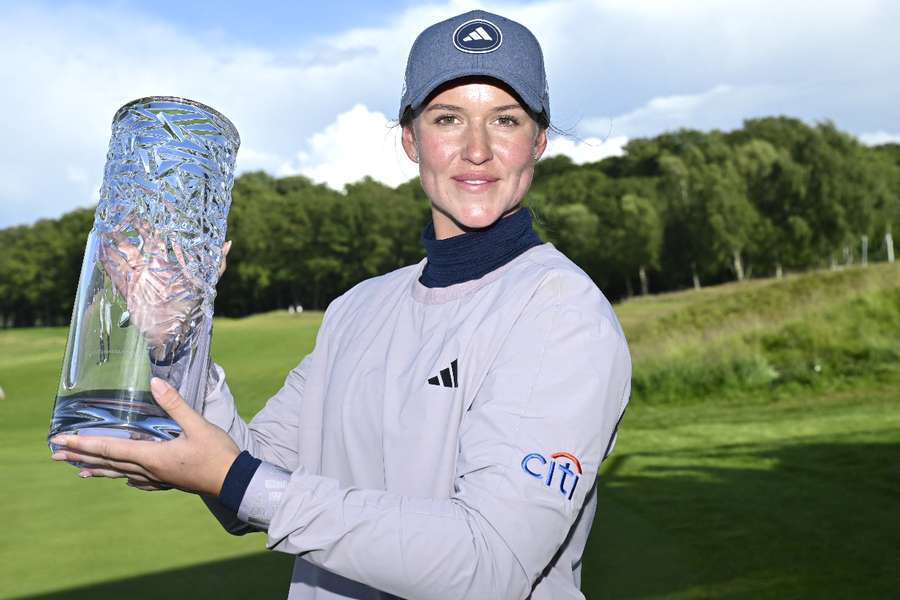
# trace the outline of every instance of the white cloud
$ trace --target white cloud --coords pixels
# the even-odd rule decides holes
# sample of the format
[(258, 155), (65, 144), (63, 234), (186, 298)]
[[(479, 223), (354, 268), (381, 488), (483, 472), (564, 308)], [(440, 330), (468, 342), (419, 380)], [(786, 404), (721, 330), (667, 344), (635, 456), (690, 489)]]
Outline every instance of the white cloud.
[(576, 164), (581, 164), (598, 161), (611, 156), (621, 156), (624, 151), (624, 147), (628, 140), (626, 136), (619, 136), (602, 139), (594, 137), (576, 140), (569, 137), (554, 136), (549, 140), (545, 156), (565, 155), (572, 159)]
[(896, 144), (900, 144), (900, 133), (891, 133), (884, 131), (862, 133), (859, 138), (862, 143), (869, 146), (873, 146), (891, 143)]
[(654, 135), (660, 132), (684, 128), (711, 129), (729, 129), (740, 127), (742, 120), (751, 117), (778, 114), (781, 106), (794, 95), (803, 91), (783, 86), (768, 85), (738, 86), (722, 84), (696, 94), (684, 94), (656, 97), (636, 109), (615, 117), (589, 118), (582, 123), (582, 129), (592, 133), (611, 133), (616, 135), (632, 137)]
[[(379, 153), (383, 126), (395, 117), (407, 52), (416, 34), (428, 24), (476, 6), (473, 1), (451, 1), (448, 5), (421, 5), (393, 14), (382, 26), (349, 30), (334, 36), (299, 41), (296, 47), (278, 50), (235, 43), (226, 33), (179, 29), (152, 12), (138, 14), (115, 2), (103, 6), (0, 3), (0, 112), (5, 116), (0, 127), (0, 227), (54, 215), (95, 200), (106, 152), (111, 117), (119, 106), (139, 96), (162, 94), (180, 95), (206, 102), (230, 117), (242, 134), (237, 170), (259, 169), (308, 173), (336, 186), (360, 174), (370, 174), (391, 184), (401, 176), (393, 163), (406, 161), (400, 149)], [(615, 140), (650, 135), (672, 128), (733, 128), (748, 116), (787, 114), (811, 121), (831, 117), (840, 128), (872, 136), (900, 121), (900, 80), (887, 74), (900, 72), (899, 3), (888, 0), (822, 0), (814, 4), (777, 0), (694, 0), (679, 2), (644, 0), (543, 0), (525, 5), (489, 2), (483, 8), (511, 16), (530, 27), (542, 42), (548, 70), (554, 123), (596, 143), (578, 144), (559, 137), (549, 151), (577, 154), (576, 160), (589, 160), (615, 148)], [(354, 136), (354, 126), (367, 137)]]
[(308, 139), (303, 150), (298, 153), (293, 161), (281, 166), (279, 175), (302, 174), (317, 182), (322, 182), (335, 189), (342, 190), (346, 184), (359, 180), (368, 175), (391, 186), (396, 186), (416, 176), (418, 172), (416, 166), (405, 154), (400, 143), (400, 127), (396, 126), (382, 113), (370, 110), (361, 103), (338, 115), (335, 121)]
[(443, 13), (440, 8), (416, 9), (403, 14), (391, 26), (395, 34), (387, 37), (382, 30), (352, 30), (333, 38), (311, 40), (308, 45), (285, 53), (240, 46), (223, 39), (179, 31), (151, 15), (130, 13), (115, 7), (93, 9), (83, 6), (54, 9), (22, 5), (0, 5), (0, 79), (7, 83), (0, 98), (3, 143), (0, 147), (0, 227), (48, 216), (95, 202), (105, 159), (112, 115), (123, 103), (148, 95), (178, 95), (207, 103), (229, 117), (241, 132), (242, 146), (237, 159), (237, 172), (261, 168), (274, 172), (290, 161), (309, 138), (362, 99), (387, 107), (397, 104), (406, 52), (417, 30)]

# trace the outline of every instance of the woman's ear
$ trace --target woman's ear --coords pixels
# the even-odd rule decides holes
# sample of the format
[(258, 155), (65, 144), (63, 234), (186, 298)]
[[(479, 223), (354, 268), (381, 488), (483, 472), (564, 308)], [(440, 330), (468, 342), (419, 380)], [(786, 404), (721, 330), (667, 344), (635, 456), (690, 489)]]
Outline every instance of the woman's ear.
[(419, 157), (412, 124), (411, 124), (402, 126), (401, 142), (406, 153), (410, 160), (418, 164)]
[(542, 155), (546, 149), (547, 143), (547, 129), (543, 127), (539, 127), (538, 133), (535, 141), (534, 148), (533, 157), (536, 162)]

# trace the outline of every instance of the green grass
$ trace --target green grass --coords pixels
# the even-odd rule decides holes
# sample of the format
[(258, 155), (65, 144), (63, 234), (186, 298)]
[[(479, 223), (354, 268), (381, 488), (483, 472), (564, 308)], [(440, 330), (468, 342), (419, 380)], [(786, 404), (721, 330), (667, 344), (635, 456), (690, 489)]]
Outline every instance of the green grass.
[[(900, 265), (878, 265), (867, 268), (810, 274), (634, 299), (615, 307), (628, 336), (634, 363), (634, 396), (614, 453), (601, 470), (598, 511), (583, 562), (583, 588), (587, 598), (875, 598), (895, 596), (900, 584), (896, 547), (900, 533)], [(161, 588), (180, 598), (284, 598), (290, 575), (290, 557), (263, 551), (262, 536), (235, 538), (224, 533), (196, 498), (175, 492), (141, 493), (117, 481), (79, 480), (74, 468), (50, 462), (45, 440), (65, 342), (66, 328), (0, 331), (0, 383), (8, 397), (0, 403), (0, 504), (8, 524), (0, 541), (0, 598), (158, 598)], [(243, 415), (248, 418), (280, 387), (286, 374), (313, 345), (321, 314), (272, 313), (239, 320), (217, 319), (213, 343), (214, 358), (224, 366)]]
[(799, 392), (825, 392), (855, 387), (864, 381), (875, 383), (900, 376), (900, 263), (883, 264), (868, 267), (794, 275), (778, 280), (759, 280), (635, 299), (616, 307), (628, 338), (635, 366), (633, 382), (634, 396), (647, 404), (682, 404), (697, 401), (719, 401), (757, 396), (788, 398)]
[[(218, 527), (198, 498), (174, 492), (141, 493), (125, 487), (121, 481), (79, 480), (76, 468), (50, 461), (46, 438), (53, 398), (58, 384), (67, 328), (15, 330), (0, 332), (0, 384), (8, 396), (0, 404), (0, 466), (5, 484), (0, 487), (0, 505), (9, 524), (0, 540), (0, 598), (9, 598), (107, 582), (144, 573), (158, 572), (258, 553), (265, 545), (260, 536), (231, 537)], [(224, 366), (243, 415), (249, 419), (281, 385), (287, 373), (312, 346), (322, 313), (289, 314), (283, 313), (238, 320), (216, 319), (212, 345), (215, 360)], [(289, 582), (290, 568), (284, 558), (272, 554), (254, 562), (253, 575), (224, 589), (235, 598), (249, 597), (263, 574), (262, 588), (280, 598)]]
[(853, 391), (742, 405), (636, 408), (626, 419), (617, 449), (601, 470), (598, 513), (584, 560), (584, 589), (588, 598), (892, 598), (900, 587), (896, 545), (900, 535), (900, 380)]

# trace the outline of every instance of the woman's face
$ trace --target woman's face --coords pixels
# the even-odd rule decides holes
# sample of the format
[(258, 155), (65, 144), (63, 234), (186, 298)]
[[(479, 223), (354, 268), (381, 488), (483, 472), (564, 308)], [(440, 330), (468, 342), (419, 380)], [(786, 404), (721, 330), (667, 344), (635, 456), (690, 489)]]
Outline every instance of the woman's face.
[(502, 87), (486, 81), (457, 84), (439, 92), (423, 107), (410, 126), (403, 128), (403, 146), (410, 159), (418, 163), (421, 183), (432, 204), (432, 215), (437, 239), (444, 239), (463, 233), (465, 229), (487, 227), (517, 206), (529, 187), (532, 179), (534, 164), (546, 147), (546, 133), (519, 103), (515, 96)]

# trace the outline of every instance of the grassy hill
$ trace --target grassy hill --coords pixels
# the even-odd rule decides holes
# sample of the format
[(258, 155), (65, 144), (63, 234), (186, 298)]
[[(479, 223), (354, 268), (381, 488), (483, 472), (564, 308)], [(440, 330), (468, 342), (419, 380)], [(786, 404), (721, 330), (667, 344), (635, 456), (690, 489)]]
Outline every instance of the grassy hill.
[[(581, 569), (587, 598), (807, 598), (890, 597), (900, 586), (895, 540), (900, 539), (900, 282), (900, 263), (831, 271), (632, 299), (615, 307), (630, 342), (634, 365), (634, 395), (614, 453), (601, 469), (598, 513)], [(224, 533), (195, 498), (174, 492), (140, 493), (116, 481), (78, 480), (75, 469), (50, 462), (45, 438), (65, 343), (66, 328), (0, 331), (0, 384), (8, 395), (0, 404), (0, 463), (4, 476), (0, 502), (8, 524), (0, 542), (0, 598), (156, 598), (163, 589), (197, 598), (284, 598), (290, 574), (290, 557), (264, 552), (261, 536), (231, 537)], [(224, 366), (244, 416), (250, 417), (280, 386), (287, 373), (312, 346), (322, 314), (272, 313), (239, 320), (217, 319), (213, 346), (215, 359)]]
[(868, 267), (792, 275), (779, 279), (759, 280), (630, 300), (617, 307), (636, 364), (634, 380), (635, 396), (651, 404), (709, 400), (786, 397), (804, 390), (824, 391), (856, 385), (863, 381), (875, 383), (900, 376), (900, 263), (883, 263)]

